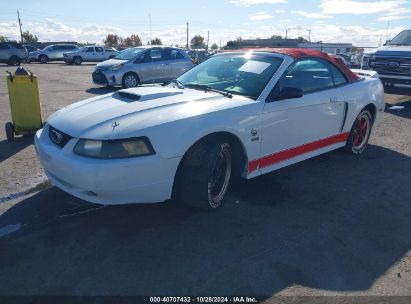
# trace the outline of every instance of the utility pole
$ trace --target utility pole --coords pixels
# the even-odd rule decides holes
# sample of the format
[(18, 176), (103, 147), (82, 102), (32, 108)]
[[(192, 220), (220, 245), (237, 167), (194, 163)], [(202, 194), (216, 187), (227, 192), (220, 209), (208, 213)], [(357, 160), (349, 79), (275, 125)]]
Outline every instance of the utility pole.
[(308, 39), (311, 44), (311, 29), (308, 30), (309, 35), (309, 39)]
[(222, 42), (220, 38), (220, 51), (222, 47)]
[(17, 10), (18, 21), (20, 30), (21, 42), (23, 45), (23, 39), (22, 30), (22, 26), (19, 14), (19, 11)]
[(288, 29), (287, 27), (286, 32), (285, 39), (289, 38), (288, 37)]
[(187, 41), (186, 48), (189, 49), (189, 24), (187, 21)]
[(151, 16), (151, 12), (149, 15), (150, 32), (150, 46), (153, 44), (151, 43), (152, 41), (152, 27)]
[(208, 30), (207, 43), (207, 51), (209, 47), (209, 32)]

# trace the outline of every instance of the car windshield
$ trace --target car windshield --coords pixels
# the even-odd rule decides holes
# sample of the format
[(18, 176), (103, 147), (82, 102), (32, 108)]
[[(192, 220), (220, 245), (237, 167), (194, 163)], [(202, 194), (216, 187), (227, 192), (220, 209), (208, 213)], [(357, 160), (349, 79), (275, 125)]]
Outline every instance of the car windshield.
[(114, 59), (127, 60), (132, 60), (136, 58), (138, 54), (145, 50), (145, 48), (131, 48), (123, 51), (116, 56), (115, 55)]
[(411, 30), (405, 30), (400, 33), (395, 37), (387, 44), (391, 45), (411, 45)]
[(204, 87), (229, 93), (243, 95), (255, 99), (259, 96), (281, 64), (283, 59), (277, 57), (268, 55), (254, 54), (246, 53), (248, 54), (228, 54), (212, 57), (204, 62), (193, 68), (178, 78), (179, 82), (186, 87), (200, 88)]

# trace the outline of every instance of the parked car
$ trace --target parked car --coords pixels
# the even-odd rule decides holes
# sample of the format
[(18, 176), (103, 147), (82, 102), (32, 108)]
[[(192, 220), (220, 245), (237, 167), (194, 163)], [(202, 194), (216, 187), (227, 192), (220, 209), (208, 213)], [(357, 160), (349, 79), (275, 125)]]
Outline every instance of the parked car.
[(404, 30), (391, 40), (387, 42), (385, 46), (376, 49), (365, 53), (362, 59), (361, 68), (365, 70), (373, 70), (379, 73), (380, 78), (387, 92), (405, 94), (411, 95), (411, 30)]
[(52, 184), (77, 197), (100, 204), (114, 204), (160, 202), (176, 197), (188, 204), (205, 209), (214, 209), (220, 207), (232, 178), (238, 176), (249, 179), (342, 147), (355, 156), (364, 152), (373, 127), (383, 113), (385, 105), (383, 87), (376, 73), (364, 71), (366, 77), (362, 79), (351, 71), (337, 58), (315, 50), (299, 49), (241, 51), (218, 54), (188, 71), (167, 86), (146, 86), (119, 91), (73, 104), (55, 113), (35, 136), (35, 146), (40, 160)]
[(88, 62), (99, 62), (107, 60), (114, 57), (119, 53), (113, 48), (108, 48), (100, 46), (86, 46), (76, 51), (64, 53), (64, 61), (69, 64), (73, 64), (80, 65), (83, 61)]
[(198, 64), (206, 60), (211, 56), (214, 55), (207, 50), (203, 49), (193, 49), (191, 50), (186, 51), (188, 55), (189, 55), (193, 62), (193, 63)]
[(182, 49), (167, 47), (136, 47), (130, 48), (121, 52), (114, 58), (97, 64), (92, 74), (92, 78), (94, 83), (99, 85), (114, 86), (120, 85), (125, 88), (135, 87), (141, 84), (150, 83), (157, 83), (166, 82), (179, 76), (194, 66), (190, 58)]
[(63, 54), (69, 51), (76, 51), (80, 49), (78, 46), (70, 44), (58, 44), (56, 45), (50, 45), (46, 47), (42, 50), (29, 53), (29, 60), (32, 61), (37, 61), (44, 64), (50, 61), (55, 61), (64, 60), (64, 56)]
[(29, 54), (31, 52), (39, 51), (40, 49), (37, 48), (33, 46), (29, 45), (23, 45)]
[(15, 42), (0, 42), (0, 62), (5, 63), (12, 66), (16, 65), (20, 65), (21, 62), (27, 58), (27, 52), (23, 45), (19, 43)]

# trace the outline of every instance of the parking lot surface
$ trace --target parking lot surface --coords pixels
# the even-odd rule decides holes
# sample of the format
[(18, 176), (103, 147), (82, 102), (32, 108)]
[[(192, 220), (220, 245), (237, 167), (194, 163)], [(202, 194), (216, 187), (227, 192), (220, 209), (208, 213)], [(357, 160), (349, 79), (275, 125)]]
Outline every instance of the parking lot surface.
[[(367, 152), (358, 158), (338, 150), (258, 178), (233, 185), (223, 208), (215, 212), (198, 212), (176, 202), (106, 207), (90, 204), (68, 195), (46, 183), (44, 174), (36, 158), (31, 137), (19, 138), (11, 143), (5, 140), (4, 127), (0, 132), (0, 295), (250, 295), (271, 297), (277, 295), (411, 295), (411, 97), (386, 94), (387, 109), (380, 124), (374, 129)], [(99, 94), (108, 93), (109, 89), (96, 87), (90, 82), (93, 65), (69, 66), (62, 63), (31, 64), (26, 67), (38, 75), (44, 119), (65, 105)], [(0, 120), (3, 124), (11, 118), (4, 72), (15, 68), (0, 66)], [(400, 108), (389, 109), (393, 104)]]

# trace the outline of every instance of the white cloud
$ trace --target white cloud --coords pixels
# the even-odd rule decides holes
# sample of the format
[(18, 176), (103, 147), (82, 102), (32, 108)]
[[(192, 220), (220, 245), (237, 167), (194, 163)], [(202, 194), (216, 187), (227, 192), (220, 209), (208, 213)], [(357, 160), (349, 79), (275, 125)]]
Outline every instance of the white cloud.
[(327, 14), (372, 14), (385, 12), (390, 11), (396, 9), (400, 6), (406, 2), (403, 0), (377, 1), (365, 2), (350, 0), (323, 0), (319, 7), (322, 9), (322, 13)]
[(278, 14), (284, 14), (288, 11), (284, 10), (275, 10), (275, 13)]
[(403, 19), (410, 18), (409, 16), (393, 15), (388, 15), (386, 16), (380, 17), (375, 20), (380, 21), (386, 21), (384, 22), (388, 21), (399, 20)]
[(249, 15), (250, 19), (254, 21), (263, 20), (271, 19), (272, 17), (271, 15), (266, 13), (267, 12), (257, 12), (259, 13), (251, 14)]
[(261, 4), (273, 4), (286, 3), (286, 1), (284, 0), (230, 0), (229, 2), (238, 6), (249, 6)]
[(304, 11), (292, 11), (293, 14), (297, 14), (304, 17), (308, 18), (321, 19), (329, 19), (334, 17), (327, 15), (320, 13), (311, 13)]

